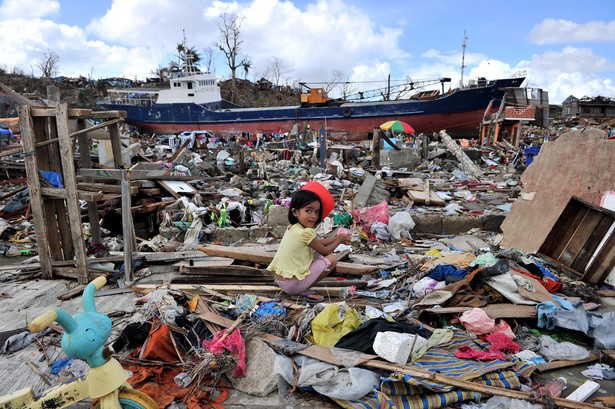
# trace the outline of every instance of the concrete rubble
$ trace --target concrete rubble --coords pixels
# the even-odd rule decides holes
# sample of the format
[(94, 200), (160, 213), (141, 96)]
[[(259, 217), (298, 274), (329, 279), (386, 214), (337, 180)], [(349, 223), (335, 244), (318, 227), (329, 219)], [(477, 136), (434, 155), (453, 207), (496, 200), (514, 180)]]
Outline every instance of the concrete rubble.
[[(402, 150), (380, 151), (377, 167), (369, 143), (353, 146), (326, 145), (326, 159), (320, 157), (322, 147), (297, 135), (291, 149), (273, 136), (266, 140), (237, 137), (233, 140), (199, 139), (126, 133), (123, 155), (127, 169), (143, 163), (165, 177), (132, 181), (130, 193), (136, 246), (133, 250), (132, 280), (126, 275), (120, 193), (115, 184), (105, 180), (80, 182), (80, 187), (99, 191), (102, 242), (93, 241), (85, 200), (81, 202), (90, 276), (105, 274), (110, 282), (101, 292), (107, 297), (125, 297), (133, 308), (117, 312), (110, 344), (113, 354), (132, 374), (133, 387), (147, 391), (161, 407), (450, 407), (479, 408), (507, 399), (506, 405), (531, 403), (550, 407), (589, 408), (600, 402), (612, 405), (615, 351), (615, 251), (613, 199), (615, 142), (605, 139), (601, 129), (551, 131), (541, 139), (540, 152), (535, 157), (531, 148), (539, 145), (533, 129), (527, 128), (523, 146), (461, 146), (444, 132), (403, 142)], [(51, 364), (67, 356), (57, 353), (50, 360), (47, 352), (63, 332), (57, 326), (44, 336), (45, 342), (23, 341), (25, 322), (44, 310), (78, 298), (83, 288), (59, 267), (53, 280), (66, 280), (66, 289), (54, 292), (49, 304), (15, 309), (12, 298), (30, 282), (43, 282), (37, 258), (37, 240), (29, 210), (27, 181), (18, 171), (22, 152), (2, 157), (11, 173), (1, 184), (0, 223), (1, 253), (7, 266), (0, 268), (0, 310), (7, 311), (0, 323), (0, 362), (10, 362), (27, 352), (32, 359), (14, 371), (37, 371), (31, 383), (38, 393), (87, 368), (71, 369), (69, 359), (58, 373), (51, 374)], [(304, 295), (291, 298), (281, 292), (266, 269), (288, 224), (287, 207), (291, 193), (312, 179), (325, 185), (336, 199), (336, 209), (318, 227), (319, 235), (330, 236), (343, 229), (353, 236), (334, 273)], [(593, 394), (584, 395), (585, 403), (565, 398), (591, 378), (600, 385)], [(563, 373), (569, 382), (562, 395), (550, 396), (543, 387)], [(171, 337), (153, 340), (154, 328), (167, 327)], [(28, 386), (16, 385), (0, 380), (4, 393)], [(155, 367), (158, 378), (144, 376)], [(595, 167), (588, 163), (588, 158), (599, 158)], [(566, 157), (566, 171), (558, 168)]]

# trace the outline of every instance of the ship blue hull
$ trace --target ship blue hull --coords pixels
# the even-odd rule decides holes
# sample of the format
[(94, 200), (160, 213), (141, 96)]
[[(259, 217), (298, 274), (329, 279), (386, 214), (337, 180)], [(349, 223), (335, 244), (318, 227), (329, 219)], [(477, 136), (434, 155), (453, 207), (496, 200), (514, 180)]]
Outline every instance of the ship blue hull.
[(432, 100), (413, 100), (347, 103), (337, 106), (294, 106), (216, 110), (211, 110), (197, 104), (189, 103), (159, 104), (152, 106), (140, 106), (109, 104), (103, 104), (108, 110), (122, 110), (127, 112), (126, 122), (145, 131), (160, 133), (172, 133), (189, 130), (208, 130), (220, 136), (232, 136), (243, 132), (258, 133), (289, 132), (294, 124), (299, 124), (303, 127), (309, 124), (312, 129), (319, 129), (324, 126), (331, 139), (348, 141), (366, 139), (368, 133), (387, 120), (401, 120), (410, 123), (417, 133), (430, 133), (446, 129), (451, 135), (460, 136), (478, 137), (478, 128), (486, 109), (492, 101), (491, 108), (496, 110), (507, 87), (519, 87), (525, 78), (514, 78), (491, 81), (487, 87), (461, 89)]

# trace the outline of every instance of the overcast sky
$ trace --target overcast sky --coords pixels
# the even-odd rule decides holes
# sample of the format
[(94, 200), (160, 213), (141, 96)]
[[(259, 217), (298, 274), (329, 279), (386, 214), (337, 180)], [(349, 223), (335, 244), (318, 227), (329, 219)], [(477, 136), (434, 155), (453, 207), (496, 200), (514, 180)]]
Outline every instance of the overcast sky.
[[(252, 81), (263, 76), (275, 57), (289, 69), (283, 81), (329, 82), (335, 70), (351, 81), (363, 82), (363, 89), (382, 87), (384, 83), (364, 83), (368, 81), (402, 80), (409, 77), (415, 80), (451, 77), (454, 85), (460, 81), (464, 29), (467, 34), (464, 81), (482, 76), (489, 78), (507, 77), (521, 70), (527, 71), (526, 86), (545, 88), (552, 103), (560, 103), (568, 96), (615, 96), (615, 0), (504, 1), (412, 0), (243, 0), (234, 2), (219, 0), (2, 0), (0, 7), (0, 66), (8, 71), (17, 70), (40, 77), (39, 64), (50, 51), (60, 56), (57, 75), (75, 77), (79, 75), (95, 79), (118, 76), (141, 80), (153, 76), (152, 71), (172, 61), (185, 30), (187, 45), (201, 52), (220, 40), (219, 26), (224, 12), (242, 17), (240, 54), (249, 56), (253, 65), (246, 77)], [(220, 78), (230, 78), (222, 53), (216, 53), (215, 72)]]

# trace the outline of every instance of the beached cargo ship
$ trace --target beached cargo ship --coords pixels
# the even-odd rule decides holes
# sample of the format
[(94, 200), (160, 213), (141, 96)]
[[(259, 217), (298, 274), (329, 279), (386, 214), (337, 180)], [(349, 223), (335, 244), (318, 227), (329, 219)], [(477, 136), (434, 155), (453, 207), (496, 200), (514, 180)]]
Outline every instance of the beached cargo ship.
[(493, 80), (480, 79), (467, 86), (461, 87), (442, 94), (437, 91), (419, 93), (404, 100), (346, 102), (337, 100), (330, 100), (321, 88), (309, 90), (311, 95), (301, 94), (303, 103), (293, 106), (283, 106), (252, 108), (241, 108), (229, 107), (222, 98), (216, 78), (213, 74), (191, 70), (175, 73), (171, 79), (169, 89), (127, 88), (109, 89), (107, 99), (100, 103), (110, 110), (123, 110), (127, 112), (126, 122), (148, 132), (161, 134), (192, 130), (206, 130), (222, 137), (237, 135), (243, 132), (256, 133), (270, 133), (289, 132), (296, 123), (303, 129), (309, 125), (312, 129), (324, 128), (331, 139), (352, 141), (365, 139), (372, 130), (388, 120), (400, 120), (410, 123), (417, 133), (431, 133), (445, 129), (450, 135), (478, 137), (478, 128), (487, 107), (493, 102), (490, 109), (497, 110), (506, 89), (521, 86), (525, 78), (521, 76), (513, 78)]

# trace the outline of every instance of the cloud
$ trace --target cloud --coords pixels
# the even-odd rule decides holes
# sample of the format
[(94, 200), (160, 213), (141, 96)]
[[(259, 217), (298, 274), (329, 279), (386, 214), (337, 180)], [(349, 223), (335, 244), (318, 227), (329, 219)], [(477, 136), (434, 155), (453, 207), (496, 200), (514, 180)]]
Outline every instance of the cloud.
[(569, 43), (592, 42), (615, 42), (615, 20), (608, 22), (595, 21), (584, 24), (580, 24), (565, 20), (545, 19), (538, 25), (533, 28), (529, 35), (529, 40), (536, 44)]
[(53, 0), (4, 0), (0, 6), (0, 19), (13, 19), (22, 17), (25, 9), (27, 11), (29, 19), (35, 19), (50, 15), (57, 14), (60, 8), (60, 4), (59, 1)]
[(339, 71), (351, 76), (366, 76), (363, 67), (378, 67), (374, 75), (382, 68), (381, 61), (395, 61), (403, 64), (411, 55), (399, 48), (399, 39), (402, 33), (401, 29), (375, 26), (366, 12), (356, 7), (339, 0), (324, 1), (308, 4), (304, 10), (300, 9), (288, 1), (266, 0), (254, 0), (250, 5), (237, 11), (239, 15), (250, 16), (242, 23), (243, 52), (249, 54), (254, 62), (256, 71), (264, 71), (266, 62), (273, 56), (292, 62), (298, 79), (306, 81), (327, 81), (333, 71)]
[(571, 94), (577, 97), (602, 95), (607, 96), (615, 96), (615, 86), (609, 78), (599, 78), (599, 74), (615, 71), (615, 61), (610, 61), (606, 58), (595, 54), (590, 48), (579, 48), (568, 46), (559, 51), (551, 51), (540, 54), (534, 54), (529, 61), (521, 61), (517, 67), (527, 69), (529, 73), (529, 86), (540, 87), (548, 91), (551, 103), (560, 103)]
[(579, 48), (568, 46), (559, 51), (549, 51), (539, 55), (533, 55), (529, 66), (534, 69), (546, 71), (557, 71), (587, 73), (592, 73), (611, 70), (615, 69), (615, 61), (610, 61), (606, 58), (602, 56), (594, 54), (592, 50), (588, 48)]

